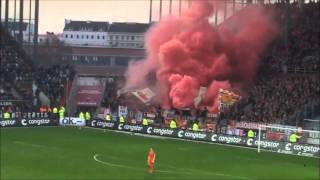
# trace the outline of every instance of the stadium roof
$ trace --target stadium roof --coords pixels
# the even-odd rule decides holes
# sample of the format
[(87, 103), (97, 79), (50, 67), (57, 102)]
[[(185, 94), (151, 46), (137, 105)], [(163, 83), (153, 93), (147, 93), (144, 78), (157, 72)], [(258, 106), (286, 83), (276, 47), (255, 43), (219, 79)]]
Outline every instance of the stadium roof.
[(89, 21), (79, 21), (65, 20), (65, 24), (64, 31), (68, 30), (75, 31), (95, 31), (100, 32), (98, 31), (105, 32), (109, 32), (138, 33), (145, 33), (148, 29), (150, 26), (150, 24), (144, 23), (140, 23), (120, 22), (115, 22), (111, 24), (109, 22)]
[(115, 22), (110, 25), (109, 32), (116, 32), (133, 33), (145, 33), (148, 29), (150, 26), (150, 24), (142, 23), (121, 23)]
[(104, 32), (108, 31), (109, 23), (110, 22), (106, 22), (90, 21), (76, 21), (66, 20), (64, 30), (79, 31), (79, 30), (88, 31), (99, 31)]
[[(19, 22), (18, 21), (14, 22), (8, 21), (8, 29), (16, 31), (20, 30), (19, 29)], [(22, 31), (26, 31), (27, 29), (27, 27), (28, 23), (24, 22), (22, 24)], [(2, 24), (6, 23), (4, 21), (3, 20)]]

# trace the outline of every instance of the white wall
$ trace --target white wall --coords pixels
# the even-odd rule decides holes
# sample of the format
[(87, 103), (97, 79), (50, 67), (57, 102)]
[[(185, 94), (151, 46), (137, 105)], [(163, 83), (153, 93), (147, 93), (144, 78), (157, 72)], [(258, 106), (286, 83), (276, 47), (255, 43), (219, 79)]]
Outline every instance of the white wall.
[[(117, 44), (117, 47), (132, 48), (143, 48), (144, 46), (144, 34), (142, 33), (124, 33), (110, 32), (108, 33), (108, 37), (107, 39), (111, 47), (113, 43), (114, 44)], [(132, 37), (134, 37), (133, 39), (132, 41)]]
[[(64, 31), (63, 34), (63, 38), (62, 38), (65, 43), (71, 45), (79, 45), (98, 46), (106, 46), (108, 45), (107, 36), (108, 33), (106, 32), (99, 32), (81, 31)], [(101, 38), (97, 39), (98, 35)], [(92, 40), (92, 36), (94, 37)], [(79, 38), (76, 37), (78, 36)], [(88, 40), (87, 38), (88, 35)], [(104, 35), (104, 40), (103, 38)], [(72, 39), (71, 37), (72, 35)]]

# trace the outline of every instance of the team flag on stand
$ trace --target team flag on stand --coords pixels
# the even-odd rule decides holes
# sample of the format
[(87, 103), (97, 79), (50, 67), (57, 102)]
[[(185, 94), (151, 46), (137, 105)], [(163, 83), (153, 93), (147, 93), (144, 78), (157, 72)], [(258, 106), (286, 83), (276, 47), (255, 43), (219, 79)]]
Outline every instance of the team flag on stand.
[(198, 92), (198, 96), (195, 98), (194, 99), (194, 106), (197, 107), (198, 107), (198, 105), (202, 102), (205, 97), (205, 95), (207, 92), (207, 88), (205, 87), (200, 87)]
[(241, 96), (229, 90), (221, 89), (219, 89), (219, 110), (222, 110), (231, 106), (237, 101), (240, 100)]
[(147, 88), (139, 90), (137, 90), (132, 92), (133, 95), (135, 96), (145, 104), (148, 104), (155, 95), (155, 94), (151, 89)]

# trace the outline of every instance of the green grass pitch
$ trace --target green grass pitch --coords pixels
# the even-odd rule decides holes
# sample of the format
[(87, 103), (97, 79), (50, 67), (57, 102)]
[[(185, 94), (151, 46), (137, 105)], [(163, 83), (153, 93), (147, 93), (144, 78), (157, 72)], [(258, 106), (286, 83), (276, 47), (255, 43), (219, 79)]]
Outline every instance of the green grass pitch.
[[(131, 179), (150, 179), (154, 180), (161, 179), (272, 179), (319, 179), (319, 159), (266, 152), (257, 153), (257, 149), (249, 149), (211, 144), (200, 143), (170, 139), (162, 139), (138, 136), (109, 131), (105, 132), (97, 129), (86, 129), (55, 127), (48, 128), (15, 128), (1, 129), (1, 180), (10, 179)], [(153, 147), (156, 153), (155, 171), (151, 176), (147, 172), (147, 154), (150, 147)]]

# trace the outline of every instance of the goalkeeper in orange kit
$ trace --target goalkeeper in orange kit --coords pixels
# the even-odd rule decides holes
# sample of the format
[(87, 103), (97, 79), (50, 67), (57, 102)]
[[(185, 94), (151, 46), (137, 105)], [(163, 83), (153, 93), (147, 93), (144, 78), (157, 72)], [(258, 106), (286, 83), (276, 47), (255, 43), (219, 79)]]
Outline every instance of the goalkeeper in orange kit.
[(148, 161), (147, 161), (149, 169), (149, 173), (152, 174), (153, 172), (153, 167), (155, 160), (155, 155), (156, 157), (155, 153), (151, 147), (150, 150), (148, 154)]

